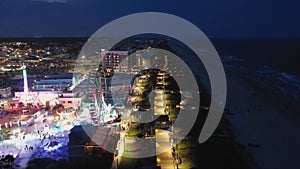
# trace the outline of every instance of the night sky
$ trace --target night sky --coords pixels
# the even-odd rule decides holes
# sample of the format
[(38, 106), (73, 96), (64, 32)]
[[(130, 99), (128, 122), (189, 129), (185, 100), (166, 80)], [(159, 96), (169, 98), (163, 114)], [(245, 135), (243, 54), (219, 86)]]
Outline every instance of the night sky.
[(186, 19), (199, 27), (208, 37), (215, 38), (300, 38), (300, 11), (300, 1), (296, 0), (204, 0), (125, 0), (0, 0), (0, 37), (31, 37), (35, 36), (50, 37), (87, 37), (91, 35), (102, 26), (107, 23), (122, 16), (139, 12), (163, 12), (173, 14)]

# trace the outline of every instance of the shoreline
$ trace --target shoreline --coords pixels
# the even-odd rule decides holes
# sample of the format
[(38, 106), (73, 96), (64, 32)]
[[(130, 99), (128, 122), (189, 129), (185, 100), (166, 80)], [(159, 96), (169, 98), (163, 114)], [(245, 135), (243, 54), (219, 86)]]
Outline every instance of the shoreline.
[[(183, 156), (191, 158), (182, 158), (188, 165), (184, 167), (217, 168), (239, 168), (243, 165), (243, 168), (253, 169), (257, 169), (258, 167), (255, 160), (252, 155), (248, 152), (244, 145), (237, 142), (234, 136), (234, 131), (230, 122), (230, 121), (225, 118), (225, 112), (219, 124), (219, 125), (212, 136), (204, 143), (200, 144), (198, 142), (198, 138), (202, 127), (206, 119), (208, 111), (198, 110), (200, 111), (198, 115), (197, 120), (189, 134), (190, 138), (188, 138), (179, 144), (177, 151)], [(208, 77), (206, 71), (203, 66), (199, 66), (199, 61), (190, 53), (186, 51), (180, 50), (182, 48), (177, 48), (177, 44), (172, 47), (169, 42), (166, 49), (178, 55), (188, 64), (197, 80), (198, 86), (201, 93), (200, 105), (210, 105), (210, 86)]]
[[(300, 111), (299, 102), (292, 96), (281, 90), (279, 90), (274, 86), (278, 85), (276, 81), (272, 81), (272, 74), (258, 75), (255, 69), (249, 69), (247, 63), (242, 64), (235, 62), (227, 64), (223, 62), (227, 81), (227, 93), (226, 108), (230, 110), (230, 113), (223, 112), (223, 118), (227, 119), (231, 126), (231, 129), (234, 135), (234, 140), (243, 146), (254, 158), (255, 162), (259, 168), (292, 168), (297, 165), (300, 154), (300, 147), (299, 143), (300, 133), (300, 120), (299, 115), (295, 113)], [(174, 53), (178, 54), (184, 60), (188, 63), (193, 72), (199, 79), (201, 83), (206, 89), (205, 91), (209, 91), (210, 87), (205, 68), (201, 67), (199, 61), (190, 53), (180, 48), (180, 44), (169, 42), (168, 45)], [(289, 86), (284, 86), (286, 90), (291, 91)]]
[[(299, 120), (299, 115), (293, 113), (298, 111), (295, 103), (291, 103), (293, 99), (275, 90), (270, 89), (268, 85), (249, 75), (244, 76), (235, 71), (227, 71), (231, 69), (226, 68), (227, 72), (228, 92), (227, 106), (233, 113), (233, 115), (226, 115), (226, 117), (231, 123), (237, 141), (246, 146), (248, 151), (252, 154), (261, 168), (290, 168), (296, 165), (297, 159), (300, 155), (299, 139), (300, 134), (296, 131), (300, 131)], [(260, 148), (248, 146), (249, 144), (258, 144)]]

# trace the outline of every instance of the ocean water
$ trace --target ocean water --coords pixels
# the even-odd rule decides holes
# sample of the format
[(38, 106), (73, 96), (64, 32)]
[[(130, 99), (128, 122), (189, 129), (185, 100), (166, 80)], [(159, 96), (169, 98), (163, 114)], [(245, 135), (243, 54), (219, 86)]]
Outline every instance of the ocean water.
[(271, 68), (286, 74), (294, 75), (300, 77), (300, 39), (211, 39), (212, 42), (219, 54), (224, 56), (229, 55), (241, 58), (246, 60), (250, 64), (260, 66), (267, 66)]
[[(226, 71), (230, 66), (230, 69), (240, 73), (242, 75), (246, 75), (253, 78), (257, 81), (266, 85), (273, 89), (300, 101), (300, 78), (299, 61), (300, 49), (296, 48), (300, 45), (300, 40), (241, 40), (219, 39), (211, 40), (220, 56), (222, 62)], [(195, 56), (190, 49), (180, 42), (172, 39), (168, 44), (169, 47), (184, 60), (190, 60), (192, 56)], [(205, 70), (199, 61), (194, 69), (193, 73)], [(208, 79), (206, 76), (206, 80), (201, 81), (205, 83)], [(210, 86), (210, 84), (204, 84), (204, 86)]]
[(252, 39), (242, 39), (238, 40), (222, 39), (213, 39), (212, 42), (217, 50), (220, 56), (233, 56), (233, 58), (238, 58), (238, 60), (243, 60), (246, 66), (252, 68), (249, 73), (254, 72), (255, 76), (266, 83), (273, 88), (282, 92), (292, 97), (297, 100), (300, 100), (300, 39), (270, 39), (266, 40)]

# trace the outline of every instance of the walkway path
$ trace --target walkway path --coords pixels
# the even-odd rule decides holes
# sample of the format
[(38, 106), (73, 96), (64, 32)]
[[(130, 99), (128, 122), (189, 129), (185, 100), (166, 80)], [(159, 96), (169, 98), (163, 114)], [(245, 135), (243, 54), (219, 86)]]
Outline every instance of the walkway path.
[(157, 162), (157, 166), (161, 166), (162, 169), (174, 169), (172, 153), (172, 148), (169, 140), (170, 136), (169, 136), (171, 132), (164, 130), (160, 129), (156, 129), (155, 132), (157, 144), (156, 144)]

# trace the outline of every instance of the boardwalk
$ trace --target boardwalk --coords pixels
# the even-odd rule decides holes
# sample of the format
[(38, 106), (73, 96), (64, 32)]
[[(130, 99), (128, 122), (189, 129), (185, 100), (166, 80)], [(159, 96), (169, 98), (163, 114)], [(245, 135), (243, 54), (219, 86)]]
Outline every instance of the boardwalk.
[(165, 130), (157, 129), (155, 130), (157, 145), (156, 143), (157, 159), (157, 166), (159, 166), (163, 169), (174, 169), (172, 154), (172, 148), (169, 140), (170, 136), (170, 132)]

